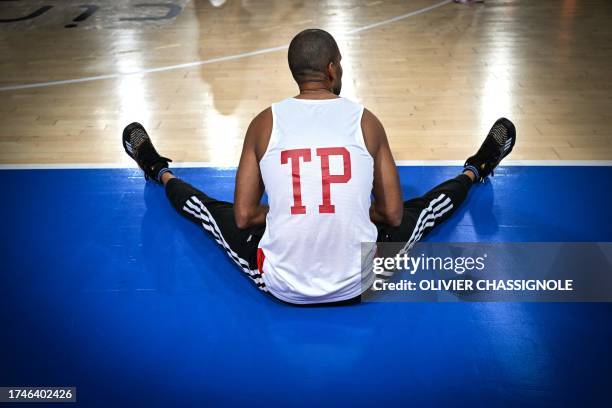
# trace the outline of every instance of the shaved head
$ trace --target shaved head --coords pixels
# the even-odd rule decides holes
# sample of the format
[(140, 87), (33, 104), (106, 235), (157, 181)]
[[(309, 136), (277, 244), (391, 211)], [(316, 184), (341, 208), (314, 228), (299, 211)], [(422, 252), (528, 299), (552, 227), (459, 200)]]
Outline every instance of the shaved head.
[(293, 77), (298, 84), (300, 84), (311, 81), (318, 81), (329, 79), (330, 74), (329, 69), (330, 63), (336, 67), (337, 81), (339, 83), (334, 84), (334, 94), (337, 87), (337, 95), (340, 91), (340, 86), (341, 69), (339, 64), (341, 57), (338, 46), (332, 35), (325, 31), (320, 29), (307, 29), (297, 34), (291, 41), (288, 52), (288, 60), (290, 69)]

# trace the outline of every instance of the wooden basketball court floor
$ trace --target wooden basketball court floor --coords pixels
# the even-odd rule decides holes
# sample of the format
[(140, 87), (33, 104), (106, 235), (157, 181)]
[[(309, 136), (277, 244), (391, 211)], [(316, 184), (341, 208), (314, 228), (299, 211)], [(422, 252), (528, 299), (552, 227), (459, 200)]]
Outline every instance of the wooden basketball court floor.
[[(162, 150), (176, 161), (236, 165), (245, 129), (252, 117), (271, 103), (297, 93), (286, 64), (286, 45), (295, 33), (307, 27), (322, 27), (333, 33), (340, 43), (345, 71), (343, 95), (360, 101), (383, 120), (396, 160), (464, 160), (498, 116), (507, 116), (515, 122), (522, 138), (511, 158), (518, 160), (612, 160), (612, 133), (609, 126), (612, 114), (612, 31), (609, 27), (612, 5), (607, 0), (561, 1), (500, 0), (468, 6), (433, 0), (393, 1), (389, 0), (297, 1), (231, 0), (216, 8), (208, 1), (175, 0), (158, 6), (138, 7), (139, 1), (98, 1), (96, 11), (82, 22), (72, 21), (88, 11), (78, 1), (22, 0), (0, 3), (0, 124), (0, 163), (128, 163), (116, 139), (127, 122), (140, 121), (149, 129)], [(6, 21), (26, 17), (45, 7), (52, 7), (36, 17), (16, 22)], [(177, 16), (164, 20), (154, 20), (169, 13)]]
[(253, 116), (273, 102), (297, 93), (286, 65), (286, 46), (295, 33), (310, 26), (329, 29), (339, 41), (345, 70), (343, 95), (360, 101), (382, 118), (399, 168), (405, 198), (409, 198), (456, 174), (466, 156), (473, 152), (496, 117), (505, 116), (515, 121), (519, 139), (511, 156), (488, 182), (474, 186), (461, 210), (426, 240), (446, 242), (612, 242), (609, 203), (612, 199), (612, 133), (609, 129), (612, 103), (612, 4), (605, 0), (490, 0), (469, 7), (439, 0), (237, 1), (170, 0), (161, 4), (137, 1), (0, 0), (0, 172), (2, 187), (3, 230), (0, 251), (0, 386), (77, 386), (77, 403), (83, 406), (370, 406), (443, 405), (476, 406), (608, 406), (612, 352), (612, 303), (370, 303), (341, 308), (292, 308), (261, 295), (207, 235), (172, 211), (160, 187), (145, 182), (118, 142), (123, 127), (134, 120), (144, 123), (162, 153), (177, 161), (176, 173), (219, 199), (232, 199), (234, 172), (246, 127)]

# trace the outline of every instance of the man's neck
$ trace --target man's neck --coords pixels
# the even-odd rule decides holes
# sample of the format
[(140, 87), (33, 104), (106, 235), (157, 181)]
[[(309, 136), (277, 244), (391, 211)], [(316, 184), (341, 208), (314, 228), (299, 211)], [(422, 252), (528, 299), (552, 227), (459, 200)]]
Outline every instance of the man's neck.
[(307, 82), (299, 85), (300, 91), (299, 95), (295, 98), (302, 99), (332, 99), (339, 97), (333, 93), (331, 89), (331, 85), (329, 83), (317, 82)]

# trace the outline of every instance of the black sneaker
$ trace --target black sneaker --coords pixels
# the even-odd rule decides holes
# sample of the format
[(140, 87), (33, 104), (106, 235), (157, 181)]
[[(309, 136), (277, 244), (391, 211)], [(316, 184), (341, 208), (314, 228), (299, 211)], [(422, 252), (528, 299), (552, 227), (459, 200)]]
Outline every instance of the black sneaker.
[(470, 170), (475, 173), (477, 181), (483, 181), (489, 174), (493, 175), (493, 171), (501, 161), (505, 157), (511, 152), (515, 144), (516, 138), (516, 132), (514, 124), (509, 120), (505, 118), (500, 118), (494, 124), (480, 148), (476, 154), (467, 159), (463, 168)]
[(134, 122), (124, 128), (122, 140), (124, 148), (126, 152), (131, 158), (135, 160), (139, 167), (144, 171), (145, 179), (151, 179), (161, 184), (160, 178), (163, 173), (170, 171), (168, 167), (170, 159), (160, 156), (154, 147), (145, 129), (140, 123)]

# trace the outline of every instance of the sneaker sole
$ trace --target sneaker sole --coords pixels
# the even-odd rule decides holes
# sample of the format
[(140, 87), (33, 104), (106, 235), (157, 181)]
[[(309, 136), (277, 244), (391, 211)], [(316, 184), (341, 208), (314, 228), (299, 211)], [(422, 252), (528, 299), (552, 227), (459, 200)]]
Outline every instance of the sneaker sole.
[(130, 134), (133, 130), (138, 128), (143, 130), (146, 134), (146, 131), (141, 124), (137, 122), (133, 122), (125, 127), (123, 131), (122, 138), (122, 143), (125, 151), (131, 158), (135, 160), (133, 152), (133, 148), (129, 142), (130, 138)]
[(516, 129), (514, 125), (511, 121), (506, 118), (501, 118), (496, 122), (501, 122), (503, 126), (507, 129), (509, 137), (504, 146), (502, 156), (498, 163), (511, 153), (513, 149), (516, 142)]

